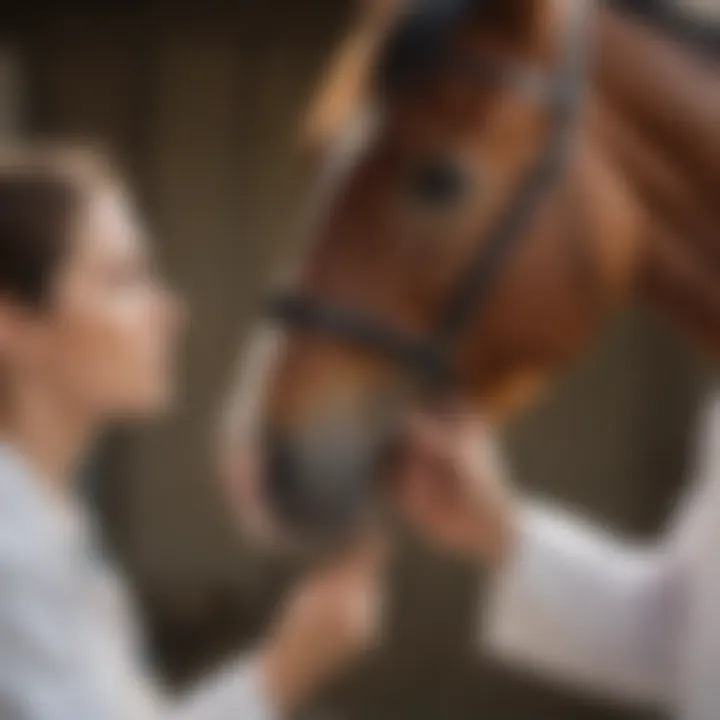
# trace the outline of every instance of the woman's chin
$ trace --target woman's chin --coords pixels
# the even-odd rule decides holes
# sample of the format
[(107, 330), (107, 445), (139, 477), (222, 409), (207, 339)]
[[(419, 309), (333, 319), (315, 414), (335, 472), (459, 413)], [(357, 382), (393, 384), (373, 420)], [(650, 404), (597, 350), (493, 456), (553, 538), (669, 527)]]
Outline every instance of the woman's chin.
[(154, 388), (148, 392), (143, 393), (123, 403), (119, 403), (108, 412), (112, 419), (124, 422), (151, 422), (155, 420), (161, 420), (178, 408), (178, 393), (176, 388), (172, 386)]

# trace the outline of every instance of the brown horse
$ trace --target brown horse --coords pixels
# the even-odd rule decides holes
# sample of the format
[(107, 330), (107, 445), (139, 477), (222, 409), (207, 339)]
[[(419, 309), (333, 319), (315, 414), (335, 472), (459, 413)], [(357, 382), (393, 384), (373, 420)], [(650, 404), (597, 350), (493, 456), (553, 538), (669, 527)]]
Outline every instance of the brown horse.
[[(396, 419), (427, 386), (461, 392), (497, 424), (526, 407), (556, 376), (573, 363), (618, 311), (631, 303), (645, 303), (666, 316), (716, 358), (720, 353), (720, 78), (717, 65), (628, 16), (585, 0), (465, 2), (462, 17), (417, 18), (416, 30), (398, 29), (378, 62), (384, 73), (372, 119), (335, 152), (305, 254), (291, 281), (300, 302), (288, 304), (250, 346), (227, 433), (234, 459), (252, 460), (254, 472), (244, 474), (241, 501), (250, 519), (273, 518), (296, 530), (313, 531), (346, 524), (367, 503), (378, 458)], [(436, 327), (474, 266), (455, 328), (441, 340)], [(578, 76), (578, 51), (591, 50), (591, 62), (581, 86), (567, 89)], [(558, 102), (579, 106), (558, 110), (549, 101), (560, 77), (564, 82)], [(592, 12), (586, 36), (576, 37), (578, 14)], [(554, 157), (548, 157), (550, 144), (562, 136)]]

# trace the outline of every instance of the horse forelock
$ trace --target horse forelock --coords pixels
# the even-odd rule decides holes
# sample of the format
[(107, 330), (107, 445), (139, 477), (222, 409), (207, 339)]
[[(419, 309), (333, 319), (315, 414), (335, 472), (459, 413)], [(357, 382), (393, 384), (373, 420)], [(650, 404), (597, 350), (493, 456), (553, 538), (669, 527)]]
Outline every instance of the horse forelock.
[(469, 22), (495, 23), (506, 28), (521, 26), (529, 11), (534, 11), (539, 0), (512, 2), (508, 0), (414, 0), (400, 18), (387, 40), (376, 67), (375, 88), (379, 95), (392, 95), (419, 81), (440, 67), (457, 33)]

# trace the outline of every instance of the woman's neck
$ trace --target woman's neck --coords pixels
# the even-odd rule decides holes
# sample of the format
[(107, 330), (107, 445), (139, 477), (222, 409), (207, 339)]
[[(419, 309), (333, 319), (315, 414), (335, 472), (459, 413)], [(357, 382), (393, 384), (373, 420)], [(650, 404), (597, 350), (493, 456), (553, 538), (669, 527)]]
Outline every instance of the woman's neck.
[(95, 433), (95, 423), (73, 403), (65, 401), (56, 394), (43, 392), (37, 389), (24, 388), (22, 392), (15, 392), (0, 430), (0, 438), (14, 446), (38, 472), (39, 476), (55, 491), (65, 493), (72, 489), (75, 473)]

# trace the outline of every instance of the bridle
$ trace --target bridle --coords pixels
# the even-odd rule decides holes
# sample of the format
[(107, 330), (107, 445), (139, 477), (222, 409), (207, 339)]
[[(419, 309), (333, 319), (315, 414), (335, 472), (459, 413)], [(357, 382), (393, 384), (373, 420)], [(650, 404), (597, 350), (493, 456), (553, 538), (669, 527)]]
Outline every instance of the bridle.
[(437, 324), (426, 336), (413, 335), (359, 309), (343, 306), (330, 301), (292, 292), (279, 294), (271, 299), (268, 311), (270, 317), (297, 331), (325, 335), (385, 357), (428, 382), (445, 386), (455, 380), (452, 362), (453, 353), (471, 325), (487, 309), (498, 280), (507, 263), (528, 233), (530, 223), (560, 177), (564, 168), (579, 113), (587, 72), (591, 3), (584, 0), (570, 0), (571, 18), (566, 29), (561, 67), (553, 73), (534, 67), (518, 69), (513, 66), (499, 68), (476, 63), (463, 63), (462, 72), (472, 72), (480, 83), (491, 77), (505, 88), (538, 96), (551, 115), (550, 135), (544, 149), (522, 177), (515, 198), (503, 212), (485, 240), (478, 243), (478, 248), (451, 295)]

